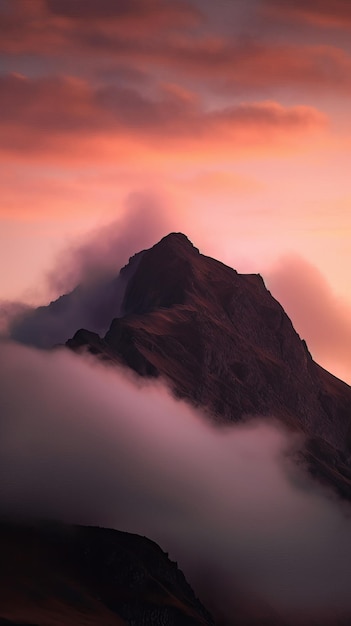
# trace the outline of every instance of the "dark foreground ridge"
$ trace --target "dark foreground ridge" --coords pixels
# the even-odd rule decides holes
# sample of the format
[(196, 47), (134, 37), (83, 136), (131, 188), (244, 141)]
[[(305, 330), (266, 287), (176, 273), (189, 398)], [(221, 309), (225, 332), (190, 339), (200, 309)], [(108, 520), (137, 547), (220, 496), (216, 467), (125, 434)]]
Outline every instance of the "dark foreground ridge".
[(343, 496), (351, 498), (350, 434), (351, 414), (351, 388), (314, 362), (304, 341), (300, 339), (284, 310), (267, 289), (260, 275), (242, 275), (218, 261), (202, 255), (182, 233), (171, 233), (150, 249), (135, 256), (121, 273), (130, 276), (125, 289), (121, 316), (112, 320), (108, 332), (102, 337), (88, 330), (80, 330), (66, 343), (72, 350), (87, 350), (107, 360), (127, 366), (142, 376), (161, 377), (167, 380), (175, 394), (202, 408), (216, 421), (224, 423), (240, 421), (249, 415), (274, 416), (292, 428), (307, 435), (305, 455), (314, 474), (336, 487)]
[(0, 523), (0, 624), (28, 626), (128, 626), (209, 626), (213, 624), (212, 618), (196, 598), (181, 572), (156, 543), (137, 535), (95, 527), (52, 525), (24, 526), (4, 523)]

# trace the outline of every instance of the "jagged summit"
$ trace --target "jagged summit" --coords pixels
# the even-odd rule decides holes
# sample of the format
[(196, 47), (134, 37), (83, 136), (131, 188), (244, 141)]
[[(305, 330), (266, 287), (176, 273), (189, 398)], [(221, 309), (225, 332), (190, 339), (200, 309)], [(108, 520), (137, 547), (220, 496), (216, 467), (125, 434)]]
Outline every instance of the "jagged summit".
[[(190, 288), (191, 282), (199, 252), (185, 235), (181, 233), (170, 233), (151, 248), (143, 252), (138, 259), (138, 263), (134, 263), (134, 270), (126, 290), (123, 304), (124, 314), (141, 314), (159, 308), (168, 307), (178, 304), (184, 304), (186, 300), (186, 295)], [(124, 269), (128, 271), (128, 266)]]
[(163, 237), (158, 243), (154, 244), (151, 248), (137, 252), (133, 256), (129, 258), (129, 262), (121, 269), (122, 274), (132, 266), (138, 263), (143, 255), (151, 250), (156, 250), (158, 254), (182, 256), (191, 253), (199, 253), (199, 249), (194, 246), (194, 245), (186, 235), (180, 232), (172, 232)]
[(186, 235), (181, 232), (172, 232), (162, 238), (154, 247), (159, 246), (157, 247), (162, 247), (166, 246), (171, 249), (176, 249), (180, 250), (191, 249), (194, 251), (199, 252), (199, 249), (194, 246), (194, 245)]
[(39, 338), (43, 347), (65, 342), (73, 350), (87, 350), (113, 362), (127, 366), (142, 376), (162, 377), (177, 395), (204, 409), (214, 420), (224, 423), (241, 421), (249, 415), (274, 416), (313, 439), (312, 456), (323, 460), (322, 473), (328, 474), (351, 499), (351, 468), (349, 462), (351, 443), (351, 389), (316, 364), (281, 306), (272, 296), (259, 275), (242, 275), (220, 262), (204, 255), (181, 233), (170, 233), (153, 246), (134, 255), (118, 277), (98, 291), (88, 292), (83, 300), (79, 289), (64, 298), (65, 307), (52, 305), (37, 310), (23, 322), (17, 332), (26, 338)]
[(312, 454), (316, 457), (323, 441), (323, 452), (338, 458), (342, 487), (351, 496), (351, 472), (344, 463), (350, 447), (351, 389), (316, 364), (281, 306), (272, 296), (259, 275), (242, 275), (217, 260), (202, 255), (182, 233), (170, 233), (151, 248), (138, 255), (126, 287), (123, 303), (123, 315), (113, 320), (107, 333), (103, 337), (81, 330), (66, 345), (75, 350), (86, 349), (114, 362), (122, 363), (143, 376), (160, 376), (166, 379), (176, 394), (203, 408), (216, 420), (222, 422), (238, 421), (249, 415), (274, 416), (315, 440)]

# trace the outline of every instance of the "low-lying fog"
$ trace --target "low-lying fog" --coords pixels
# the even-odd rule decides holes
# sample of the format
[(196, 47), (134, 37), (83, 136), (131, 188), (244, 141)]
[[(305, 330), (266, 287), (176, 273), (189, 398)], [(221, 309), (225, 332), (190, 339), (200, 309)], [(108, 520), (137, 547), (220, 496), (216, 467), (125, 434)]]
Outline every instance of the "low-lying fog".
[(200, 412), (173, 398), (163, 385), (141, 381), (125, 371), (105, 366), (87, 357), (78, 356), (62, 349), (47, 353), (8, 342), (0, 344), (0, 403), (1, 425), (0, 454), (0, 500), (2, 514), (53, 518), (69, 522), (103, 525), (146, 535), (158, 542), (180, 566), (203, 601), (216, 610), (219, 606), (229, 615), (245, 597), (286, 616), (319, 618), (351, 611), (351, 525), (349, 508), (316, 484), (291, 460), (291, 454), (302, 442), (283, 430), (276, 422), (256, 418), (248, 424), (219, 429), (212, 426)]

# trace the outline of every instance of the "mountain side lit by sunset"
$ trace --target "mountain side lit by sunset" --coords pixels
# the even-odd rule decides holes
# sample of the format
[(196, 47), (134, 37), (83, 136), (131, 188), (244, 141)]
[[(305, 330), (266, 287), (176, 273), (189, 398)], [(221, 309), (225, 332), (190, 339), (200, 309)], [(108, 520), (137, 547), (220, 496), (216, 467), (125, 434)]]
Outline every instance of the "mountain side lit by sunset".
[(69, 281), (60, 278), (75, 269), (66, 262), (78, 258), (75, 252), (100, 233), (98, 252), (105, 253), (102, 234), (109, 240), (112, 222), (124, 247), (116, 253), (116, 272), (132, 253), (152, 245), (171, 230), (184, 232), (204, 254), (212, 255), (241, 272), (260, 272), (273, 295), (281, 302), (316, 360), (344, 380), (351, 381), (350, 263), (351, 191), (350, 183), (351, 125), (348, 106), (351, 89), (351, 3), (347, 0), (217, 0), (0, 0), (0, 192), (0, 224), (1, 302), (45, 303), (65, 290)]

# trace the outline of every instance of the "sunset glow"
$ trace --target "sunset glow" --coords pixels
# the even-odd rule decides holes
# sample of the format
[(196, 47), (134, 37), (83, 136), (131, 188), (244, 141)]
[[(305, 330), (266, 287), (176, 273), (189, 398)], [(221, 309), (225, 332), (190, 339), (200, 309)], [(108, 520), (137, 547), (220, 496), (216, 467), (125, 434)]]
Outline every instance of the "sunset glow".
[(144, 245), (151, 245), (170, 230), (184, 231), (202, 252), (216, 257), (242, 272), (261, 272), (274, 296), (281, 301), (317, 361), (351, 383), (351, 292), (349, 270), (351, 263), (351, 187), (350, 183), (351, 129), (349, 102), (351, 91), (351, 3), (347, 0), (233, 0), (127, 0), (0, 0), (0, 228), (1, 300), (41, 303), (52, 297), (46, 277), (69, 249), (95, 229), (144, 213), (143, 224), (152, 219)]

